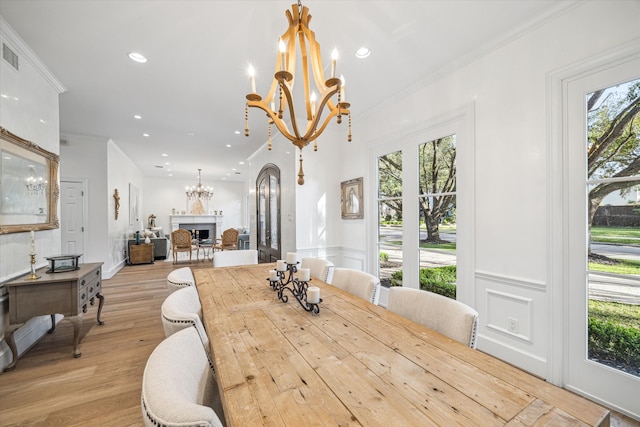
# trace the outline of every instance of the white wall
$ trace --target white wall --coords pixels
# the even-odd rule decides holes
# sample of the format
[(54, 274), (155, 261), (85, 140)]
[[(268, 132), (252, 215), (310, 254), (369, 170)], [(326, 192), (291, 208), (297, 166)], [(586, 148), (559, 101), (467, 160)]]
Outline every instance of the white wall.
[[(59, 154), (59, 112), (58, 95), (65, 90), (62, 85), (7, 23), (0, 15), (0, 41), (10, 47), (19, 57), (19, 71), (0, 58), (0, 126), (21, 137), (32, 142), (53, 153)], [(0, 283), (30, 271), (30, 237), (28, 232), (0, 235)], [(19, 355), (23, 352), (45, 333), (50, 326), (49, 316), (41, 316), (31, 320), (14, 334)], [(47, 264), (45, 257), (60, 253), (61, 238), (60, 229), (35, 231), (37, 262), (35, 266), (39, 267)], [(0, 343), (0, 372), (11, 360), (11, 354), (4, 340)], [(58, 206), (58, 218), (60, 213)]]
[[(105, 217), (101, 224), (108, 223), (105, 240), (109, 244), (103, 245), (105, 266), (102, 271), (107, 271), (107, 277), (112, 277), (119, 269), (123, 267), (126, 259), (125, 253), (127, 239), (130, 234), (146, 226), (146, 218), (143, 214), (146, 200), (142, 173), (111, 139), (107, 144), (107, 176), (106, 193), (101, 193), (101, 197), (107, 207), (98, 214), (100, 218)], [(138, 222), (131, 223), (129, 217), (130, 206), (129, 187), (130, 182), (139, 188), (140, 211), (141, 215)], [(115, 200), (112, 195), (117, 188), (120, 196), (120, 207), (118, 220), (115, 219)]]
[[(475, 260), (473, 304), (481, 316), (479, 348), (544, 377), (548, 375), (550, 358), (549, 291), (563, 283), (549, 283), (547, 238), (549, 234), (548, 213), (553, 207), (547, 205), (548, 196), (547, 109), (546, 86), (549, 73), (640, 37), (640, 26), (629, 16), (638, 16), (638, 2), (585, 2), (560, 17), (537, 28), (467, 65), (448, 70), (437, 76), (425, 76), (425, 85), (410, 88), (405, 94), (382, 105), (376, 110), (353, 119), (354, 143), (343, 149), (341, 181), (364, 173), (366, 182), (372, 182), (374, 166), (344, 160), (360, 158), (374, 144), (384, 141), (392, 148), (398, 141), (397, 136), (419, 131), (433, 118), (470, 104), (475, 104), (475, 149), (473, 155), (475, 191), (475, 216), (472, 220), (475, 245), (471, 253)], [(342, 245), (344, 250), (374, 250), (365, 237), (365, 225), (341, 222), (341, 241), (328, 243)], [(520, 319), (519, 334), (507, 333), (508, 316)], [(375, 227), (375, 218), (365, 211), (366, 223)]]
[[(141, 172), (113, 141), (108, 139), (66, 134), (62, 136), (67, 144), (61, 146), (61, 179), (86, 181), (88, 185), (87, 200), (88, 212), (85, 212), (84, 221), (85, 233), (84, 262), (103, 262), (103, 278), (108, 279), (124, 266), (125, 257), (124, 252), (126, 246), (125, 237), (140, 226), (129, 226), (129, 183), (136, 185), (140, 189), (141, 210), (144, 209), (143, 177)], [(119, 219), (115, 221), (115, 201), (112, 195), (117, 187), (120, 197)]]
[[(156, 214), (156, 227), (162, 227), (167, 235), (171, 230), (170, 216), (174, 208), (178, 211), (187, 210), (187, 201), (185, 190), (186, 186), (193, 186), (197, 184), (197, 177), (191, 180), (168, 177), (144, 177), (144, 193), (143, 226), (146, 227), (149, 214)], [(209, 210), (223, 211), (222, 230), (218, 230), (218, 234), (228, 228), (235, 228), (248, 227), (245, 218), (246, 201), (245, 194), (245, 184), (241, 182), (217, 181), (210, 181), (202, 178), (202, 185), (213, 187), (214, 194), (209, 204)]]

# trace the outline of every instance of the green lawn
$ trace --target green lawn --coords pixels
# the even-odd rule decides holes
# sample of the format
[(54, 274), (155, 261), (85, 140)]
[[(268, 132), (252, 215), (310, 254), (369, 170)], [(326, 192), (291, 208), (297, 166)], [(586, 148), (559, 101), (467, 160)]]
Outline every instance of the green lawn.
[(589, 270), (593, 271), (610, 273), (622, 275), (640, 275), (640, 261), (636, 260), (614, 259), (619, 262), (619, 264), (611, 265), (589, 262)]
[(591, 242), (604, 243), (640, 245), (640, 228), (628, 227), (604, 227), (600, 226), (596, 227), (591, 227)]

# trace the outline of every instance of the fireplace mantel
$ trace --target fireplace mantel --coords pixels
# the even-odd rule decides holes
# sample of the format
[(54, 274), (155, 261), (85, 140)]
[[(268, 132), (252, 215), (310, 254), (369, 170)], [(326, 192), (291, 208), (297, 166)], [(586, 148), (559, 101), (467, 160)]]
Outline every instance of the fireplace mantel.
[(222, 229), (223, 215), (170, 215), (171, 227), (171, 231), (174, 231), (180, 228), (187, 228), (186, 225), (192, 225), (196, 226), (200, 225), (205, 226), (213, 225), (214, 239), (220, 237), (220, 230)]

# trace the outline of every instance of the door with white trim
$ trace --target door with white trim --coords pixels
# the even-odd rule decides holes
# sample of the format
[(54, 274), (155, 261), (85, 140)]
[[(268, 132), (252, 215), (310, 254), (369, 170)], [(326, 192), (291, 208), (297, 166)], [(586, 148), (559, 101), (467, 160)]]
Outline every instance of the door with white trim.
[[(565, 341), (566, 357), (564, 366), (566, 387), (640, 420), (640, 376), (637, 359), (630, 355), (631, 365), (612, 361), (613, 352), (596, 352), (600, 333), (606, 323), (596, 315), (600, 301), (610, 301), (624, 308), (640, 289), (640, 275), (597, 271), (601, 259), (618, 260), (622, 249), (636, 262), (640, 261), (640, 241), (635, 244), (629, 238), (606, 242), (597, 236), (604, 234), (635, 233), (640, 232), (640, 226), (635, 225), (633, 204), (621, 201), (640, 185), (640, 174), (632, 165), (640, 162), (640, 143), (637, 132), (640, 128), (640, 113), (636, 113), (635, 119), (619, 124), (625, 128), (616, 130), (616, 120), (620, 119), (625, 104), (640, 103), (640, 94), (629, 94), (630, 85), (640, 84), (640, 58), (636, 57), (588, 72), (567, 82), (564, 96), (566, 120), (566, 208), (563, 221), (566, 228), (567, 243), (565, 249), (567, 288), (567, 310), (564, 320), (568, 333)], [(636, 128), (635, 137), (618, 139), (615, 144), (605, 148), (607, 133), (632, 130)], [(630, 218), (618, 217), (620, 224), (606, 223), (614, 217), (596, 219), (596, 211), (601, 217), (616, 206), (620, 212), (630, 212)], [(640, 292), (634, 302), (640, 305)], [(609, 335), (614, 342), (614, 328)], [(640, 209), (637, 199), (634, 204)], [(620, 98), (615, 103), (613, 97)], [(640, 313), (634, 309), (630, 313)]]
[(84, 186), (82, 181), (61, 181), (60, 201), (61, 211), (61, 220), (60, 224), (61, 232), (61, 254), (83, 254), (84, 248), (83, 240), (84, 238)]

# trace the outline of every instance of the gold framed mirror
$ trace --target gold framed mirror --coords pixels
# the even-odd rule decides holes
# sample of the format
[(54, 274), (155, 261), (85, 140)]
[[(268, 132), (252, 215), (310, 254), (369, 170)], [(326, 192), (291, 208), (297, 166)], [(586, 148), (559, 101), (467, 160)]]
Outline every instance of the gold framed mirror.
[(59, 192), (58, 176), (59, 156), (46, 150), (31, 142), (19, 137), (0, 126), (0, 234), (4, 234), (38, 230), (55, 229), (59, 227), (57, 211)]

